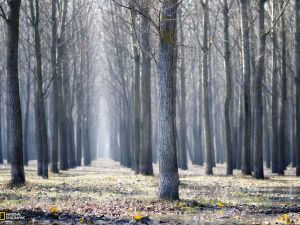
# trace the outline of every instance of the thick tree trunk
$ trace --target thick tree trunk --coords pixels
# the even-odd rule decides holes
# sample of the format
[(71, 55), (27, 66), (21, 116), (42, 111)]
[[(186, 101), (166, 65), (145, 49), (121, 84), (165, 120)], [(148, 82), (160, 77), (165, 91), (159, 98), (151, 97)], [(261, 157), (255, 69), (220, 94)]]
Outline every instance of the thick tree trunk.
[(57, 60), (56, 56), (57, 52), (57, 20), (56, 18), (57, 0), (52, 0), (52, 13), (51, 17), (52, 25), (52, 35), (51, 56), (51, 66), (53, 81), (52, 87), (53, 93), (53, 117), (52, 138), (52, 142), (51, 163), (51, 171), (54, 173), (58, 173), (58, 131), (59, 133), (58, 126), (58, 90), (57, 69)]
[(178, 0), (167, 0), (162, 3), (160, 30), (160, 43), (158, 67), (158, 112), (160, 116), (158, 120), (159, 130), (158, 140), (159, 158), (159, 171), (160, 179), (159, 194), (160, 198), (173, 200), (179, 198), (179, 180), (176, 150), (176, 80), (177, 52), (176, 48), (177, 40), (176, 35), (177, 21), (177, 14)]
[(295, 8), (296, 20), (295, 24), (296, 28), (295, 37), (295, 54), (296, 82), (296, 158), (297, 156), (296, 165), (296, 175), (300, 177), (300, 62), (299, 64), (300, 58), (300, 1), (295, 1)]
[[(278, 118), (278, 76), (277, 55), (278, 48), (277, 39), (277, 29), (273, 29), (272, 43), (273, 45), (272, 54), (273, 60), (272, 58), (273, 63), (272, 80), (272, 130), (273, 138), (272, 157), (272, 173), (277, 173), (278, 171)], [(277, 13), (277, 4), (274, 0), (273, 7), (273, 14), (272, 16), (273, 22), (274, 24), (276, 19)]]
[(233, 173), (233, 152), (232, 135), (230, 116), (231, 101), (232, 95), (232, 81), (231, 54), (230, 45), (229, 28), (229, 24), (230, 20), (229, 15), (229, 9), (228, 5), (227, 0), (224, 0), (223, 6), (224, 22), (224, 56), (225, 62), (226, 84), (226, 95), (224, 108), (225, 110), (224, 114), (225, 122), (226, 147), (227, 153), (227, 167), (226, 174), (228, 175), (232, 175)]
[(13, 1), (9, 1), (8, 23), (7, 36), (7, 90), (8, 102), (9, 126), (10, 141), (9, 142), (9, 148), (11, 156), (11, 183), (14, 185), (21, 185), (25, 183), (25, 179), (23, 161), (23, 154), (22, 131), (22, 119), (20, 98), (19, 91), (18, 64), (18, 56), (19, 34), (19, 24), (20, 10), (21, 0), (17, 0)]
[(262, 137), (263, 125), (262, 121), (263, 117), (263, 93), (262, 89), (263, 83), (263, 79), (265, 72), (265, 59), (266, 37), (265, 28), (264, 24), (265, 20), (265, 10), (264, 8), (266, 0), (259, 0), (259, 38), (260, 36), (259, 43), (259, 55), (257, 67), (257, 72), (255, 78), (255, 95), (254, 97), (256, 109), (255, 133), (256, 137), (255, 139), (254, 160), (254, 178), (259, 179), (264, 179), (263, 162), (263, 141)]
[(137, 17), (137, 13), (135, 7), (136, 7), (134, 1), (132, 0), (128, 3), (131, 8), (132, 31), (132, 39), (134, 58), (134, 66), (135, 64), (134, 73), (134, 85), (133, 83), (134, 88), (133, 92), (134, 100), (134, 107), (133, 118), (134, 116), (133, 125), (134, 129), (133, 140), (133, 145), (134, 151), (133, 149), (134, 159), (134, 169), (137, 175), (139, 173), (140, 165), (140, 160), (141, 142), (140, 138), (141, 118), (140, 120), (141, 114), (141, 110), (140, 87), (140, 55), (138, 46), (138, 42)]
[(208, 175), (212, 175), (213, 173), (213, 168), (212, 170), (213, 164), (213, 146), (211, 134), (212, 134), (211, 129), (211, 116), (209, 108), (210, 108), (209, 99), (209, 83), (208, 62), (208, 56), (209, 52), (208, 43), (208, 29), (209, 23), (208, 25), (209, 17), (209, 7), (208, 0), (206, 0), (204, 4), (202, 5), (203, 7), (204, 15), (203, 19), (204, 23), (203, 34), (203, 57), (202, 61), (203, 65), (203, 76), (204, 98), (204, 116), (205, 138), (205, 151), (206, 159), (205, 157), (206, 165), (206, 174)]
[(146, 175), (153, 175), (152, 158), (152, 131), (151, 108), (151, 58), (150, 27), (150, 22), (148, 18), (150, 7), (150, 1), (143, 1), (142, 5), (142, 9), (144, 16), (141, 17), (141, 45), (142, 51), (141, 74), (141, 107), (141, 143), (140, 166), (140, 173)]
[(245, 114), (244, 116), (245, 120), (244, 133), (244, 145), (242, 153), (242, 164), (241, 166), (242, 170), (242, 174), (247, 175), (251, 175), (251, 83), (250, 60), (250, 55), (249, 32), (249, 11), (248, 13), (249, 7), (249, 0), (241, 0), (242, 24), (243, 48), (243, 63), (244, 85), (244, 110)]
[(37, 119), (36, 117), (37, 138), (39, 142), (37, 151), (38, 151), (40, 155), (40, 159), (43, 162), (37, 162), (41, 164), (42, 174), (38, 174), (44, 178), (48, 179), (48, 141), (47, 132), (46, 117), (44, 100), (43, 93), (43, 82), (42, 61), (41, 44), (39, 26), (40, 19), (39, 14), (40, 14), (39, 9), (39, 1), (35, 0), (35, 8), (33, 0), (31, 0), (30, 3), (31, 15), (31, 19), (34, 30), (35, 49), (36, 65), (36, 77), (37, 85), (36, 102), (36, 106), (37, 114), (36, 112)]
[[(278, 160), (278, 174), (280, 175), (284, 175), (285, 166), (285, 153), (289, 151), (286, 144), (287, 140), (287, 128), (286, 130), (288, 120), (287, 115), (288, 115), (287, 92), (287, 75), (286, 54), (286, 45), (287, 47), (286, 38), (286, 29), (285, 20), (285, 16), (284, 12), (281, 18), (281, 44), (282, 44), (281, 48), (282, 52), (281, 55), (282, 61), (281, 59), (281, 64), (282, 74), (281, 72), (282, 80), (281, 105), (280, 125), (279, 126), (279, 139)], [(283, 9), (284, 5), (284, 1), (281, 1), (281, 9)]]
[(58, 42), (58, 68), (57, 72), (58, 94), (58, 100), (59, 112), (58, 121), (59, 125), (60, 159), (60, 170), (65, 170), (69, 169), (68, 158), (68, 153), (67, 132), (67, 127), (66, 104), (64, 100), (63, 83), (63, 75), (67, 76), (67, 74), (63, 74), (66, 72), (66, 64), (69, 62), (66, 62), (67, 47), (66, 44), (66, 21), (68, 9), (68, 0), (64, 0), (63, 5), (63, 13), (61, 27), (61, 33), (60, 38)]
[[(278, 171), (278, 118), (278, 76), (277, 55), (278, 46), (277, 41), (277, 29), (273, 29), (272, 43), (273, 45), (272, 54), (273, 60), (272, 58), (273, 63), (272, 80), (272, 130), (273, 138), (272, 157), (272, 173), (277, 173)], [(273, 14), (272, 16), (273, 22), (274, 24), (276, 19), (277, 13), (277, 5), (275, 1), (274, 0), (273, 9)]]

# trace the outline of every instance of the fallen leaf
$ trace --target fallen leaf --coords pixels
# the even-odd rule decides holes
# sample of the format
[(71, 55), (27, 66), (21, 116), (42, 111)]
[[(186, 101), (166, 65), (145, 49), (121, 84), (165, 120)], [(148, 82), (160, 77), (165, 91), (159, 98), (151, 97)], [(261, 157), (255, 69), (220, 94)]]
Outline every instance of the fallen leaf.
[(134, 214), (132, 218), (136, 221), (140, 221), (145, 217), (139, 214), (136, 214), (135, 216)]
[(284, 214), (280, 216), (276, 219), (276, 223), (285, 224), (295, 224), (293, 223), (295, 222), (290, 219), (288, 214)]
[(54, 214), (57, 213), (58, 213), (58, 208), (54, 206), (50, 207), (49, 211)]
[(224, 203), (220, 202), (219, 201), (216, 205), (219, 207), (223, 208), (225, 205)]

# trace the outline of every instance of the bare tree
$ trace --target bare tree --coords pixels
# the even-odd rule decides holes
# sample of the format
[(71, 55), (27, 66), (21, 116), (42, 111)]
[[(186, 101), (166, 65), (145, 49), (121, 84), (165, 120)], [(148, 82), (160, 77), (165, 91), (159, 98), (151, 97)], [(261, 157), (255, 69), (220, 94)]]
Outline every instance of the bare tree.
[(204, 105), (204, 116), (205, 138), (205, 149), (206, 159), (205, 157), (206, 163), (206, 174), (208, 175), (212, 175), (213, 173), (213, 152), (212, 154), (213, 149), (211, 128), (211, 120), (209, 100), (209, 81), (208, 60), (209, 51), (208, 40), (209, 16), (209, 2), (210, 1), (206, 0), (204, 1), (206, 2), (202, 1), (203, 13), (203, 27), (204, 25), (203, 32), (203, 57), (202, 61), (203, 65), (202, 70), (203, 68), (203, 77)]
[(262, 145), (263, 143), (262, 138), (263, 122), (262, 124), (263, 112), (262, 92), (264, 73), (265, 75), (265, 61), (266, 39), (267, 34), (265, 31), (265, 8), (264, 10), (266, 0), (259, 0), (259, 10), (258, 8), (259, 15), (259, 56), (257, 66), (257, 73), (256, 73), (254, 86), (255, 88), (254, 99), (256, 108), (255, 121), (255, 131), (256, 139), (255, 137), (254, 156), (255, 156), (254, 163), (254, 177), (258, 179), (264, 179), (263, 162), (263, 152)]
[(157, 65), (158, 75), (158, 111), (159, 115), (158, 124), (159, 128), (158, 137), (159, 161), (160, 182), (159, 193), (160, 198), (173, 200), (179, 198), (179, 180), (176, 150), (176, 124), (175, 126), (176, 118), (176, 78), (177, 56), (176, 43), (177, 45), (177, 30), (176, 32), (177, 24), (177, 14), (178, 0), (167, 0), (162, 3), (161, 12), (160, 35), (159, 60)]
[(152, 131), (151, 108), (151, 54), (150, 31), (150, 26), (149, 15), (150, 5), (151, 1), (142, 0), (141, 9), (143, 15), (141, 18), (141, 47), (142, 51), (141, 72), (141, 103), (142, 107), (141, 112), (141, 143), (140, 166), (140, 173), (146, 175), (153, 175), (152, 160)]
[(53, 88), (53, 119), (52, 136), (51, 167), (51, 171), (54, 173), (58, 173), (58, 119), (58, 97), (57, 64), (57, 14), (57, 0), (52, 0), (52, 12), (51, 17), (52, 27), (51, 33), (52, 37), (51, 50), (51, 67), (53, 79), (52, 90)]
[(300, 62), (299, 64), (300, 56), (300, 1), (295, 1), (295, 11), (296, 17), (295, 24), (296, 28), (295, 37), (295, 54), (296, 82), (296, 150), (297, 148), (296, 157), (297, 157), (296, 164), (296, 175), (300, 177)]
[(245, 175), (251, 175), (251, 166), (250, 162), (251, 156), (251, 118), (251, 83), (250, 60), (250, 55), (249, 32), (249, 25), (250, 27), (249, 18), (249, 0), (241, 0), (242, 26), (243, 48), (243, 63), (244, 85), (244, 109), (245, 113), (244, 140), (244, 145), (242, 155), (242, 173)]
[(23, 154), (22, 131), (22, 122), (21, 107), (19, 91), (18, 64), (18, 57), (19, 35), (19, 24), (20, 12), (21, 0), (16, 0), (14, 1), (9, 1), (9, 9), (7, 19), (6, 18), (8, 27), (7, 32), (7, 90), (8, 100), (9, 128), (9, 133), (10, 139), (9, 146), (11, 161), (11, 183), (16, 186), (21, 185), (25, 183), (25, 178), (23, 162)]
[(225, 132), (226, 138), (227, 160), (227, 169), (226, 174), (228, 175), (232, 175), (233, 173), (233, 150), (231, 129), (230, 112), (231, 107), (232, 91), (232, 81), (231, 54), (230, 45), (229, 28), (229, 24), (230, 20), (229, 15), (229, 8), (227, 0), (224, 0), (223, 4), (224, 24), (224, 55), (225, 65), (226, 81), (227, 85), (226, 88), (225, 109)]

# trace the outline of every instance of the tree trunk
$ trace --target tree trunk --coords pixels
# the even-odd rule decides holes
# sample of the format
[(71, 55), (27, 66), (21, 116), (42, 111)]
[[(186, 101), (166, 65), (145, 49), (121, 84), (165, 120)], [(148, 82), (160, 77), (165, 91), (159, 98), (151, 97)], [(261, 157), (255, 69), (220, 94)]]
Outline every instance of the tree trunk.
[(38, 151), (41, 157), (40, 157), (42, 170), (40, 175), (44, 178), (48, 179), (48, 146), (46, 118), (45, 107), (43, 93), (43, 82), (42, 61), (41, 44), (39, 26), (40, 17), (39, 16), (39, 1), (35, 0), (35, 9), (33, 0), (30, 0), (31, 18), (32, 23), (34, 30), (35, 49), (36, 65), (37, 92), (36, 95), (36, 108), (37, 112), (36, 117), (37, 137), (40, 143), (39, 143), (37, 151)]
[(158, 73), (158, 114), (160, 115), (158, 120), (159, 132), (158, 138), (159, 160), (159, 171), (160, 179), (159, 194), (160, 198), (174, 200), (179, 198), (179, 180), (176, 151), (176, 82), (177, 51), (176, 49), (177, 41), (176, 35), (177, 21), (177, 12), (178, 0), (167, 0), (162, 3), (160, 30), (160, 38), (159, 59), (157, 67)]
[(231, 54), (230, 45), (229, 28), (229, 24), (230, 20), (229, 15), (229, 9), (228, 5), (227, 0), (224, 0), (223, 6), (224, 20), (224, 56), (225, 62), (226, 84), (226, 95), (224, 108), (225, 110), (224, 114), (225, 120), (225, 132), (226, 138), (227, 160), (227, 167), (226, 174), (228, 175), (232, 175), (233, 173), (233, 149), (231, 129), (230, 112), (231, 105), (232, 91), (232, 81)]
[[(287, 75), (286, 54), (286, 29), (285, 20), (285, 16), (284, 12), (281, 18), (281, 41), (282, 47), (281, 45), (282, 52), (281, 56), (282, 60), (281, 63), (282, 75), (282, 83), (281, 104), (281, 113), (280, 117), (279, 134), (279, 139), (278, 160), (278, 174), (280, 175), (284, 175), (285, 165), (285, 153), (289, 151), (286, 145), (287, 139), (287, 128), (286, 130), (288, 120), (287, 119), (288, 112), (287, 95)], [(284, 1), (281, 1), (281, 9), (283, 9), (284, 5)]]
[[(30, 106), (30, 101), (31, 95), (30, 86), (31, 78), (30, 80), (31, 68), (31, 57), (29, 56), (27, 56), (27, 70), (26, 89), (26, 99), (25, 108), (24, 123), (23, 146), (24, 144), (23, 151), (23, 157), (24, 165), (27, 166), (28, 166), (28, 150), (29, 130), (29, 126)], [(30, 21), (29, 18), (26, 22), (27, 39), (30, 40)], [(26, 12), (26, 14), (28, 10), (27, 9), (28, 8), (26, 4)]]
[(141, 148), (140, 131), (141, 123), (140, 119), (141, 115), (141, 109), (140, 88), (140, 56), (138, 47), (137, 26), (137, 15), (135, 7), (134, 2), (135, 1), (131, 0), (129, 5), (132, 9), (131, 8), (132, 30), (132, 41), (133, 45), (134, 61), (135, 68), (134, 69), (135, 73), (134, 74), (134, 125), (134, 134), (133, 138), (134, 140), (133, 144), (134, 152), (134, 167), (136, 174), (138, 174), (140, 170), (140, 154)]
[(266, 0), (259, 0), (259, 38), (260, 36), (259, 43), (259, 55), (257, 67), (257, 72), (255, 78), (255, 95), (254, 97), (256, 109), (255, 133), (256, 137), (255, 139), (254, 160), (254, 178), (259, 179), (264, 179), (263, 162), (263, 141), (262, 137), (263, 133), (262, 134), (263, 128), (263, 108), (262, 93), (263, 79), (265, 72), (265, 56), (266, 40), (266, 36), (264, 24), (265, 20), (265, 12), (264, 8)]
[(249, 0), (241, 0), (242, 24), (243, 48), (243, 63), (244, 85), (244, 110), (245, 114), (244, 116), (245, 120), (244, 133), (244, 147), (242, 153), (242, 164), (241, 166), (242, 170), (242, 174), (247, 175), (251, 175), (251, 84), (250, 61), (250, 55), (249, 32)]
[(182, 21), (182, 9), (181, 6), (178, 10), (178, 15), (180, 22), (181, 20), (180, 27), (180, 46), (181, 44), (180, 51), (180, 97), (181, 101), (180, 108), (180, 129), (179, 127), (180, 140), (179, 144), (180, 144), (179, 150), (180, 156), (179, 164), (179, 168), (186, 170), (188, 169), (187, 162), (187, 130), (186, 125), (187, 127), (186, 120), (186, 88), (185, 67), (185, 55), (184, 36), (184, 32), (183, 27), (184, 25)]
[(300, 56), (300, 3), (299, 1), (295, 1), (295, 6), (296, 22), (295, 43), (295, 54), (296, 82), (296, 159), (296, 175), (300, 177), (300, 62), (299, 64)]
[(65, 67), (67, 62), (65, 62), (66, 60), (67, 49), (65, 37), (66, 35), (66, 21), (68, 5), (68, 0), (64, 0), (63, 5), (63, 13), (61, 27), (61, 33), (60, 38), (58, 42), (58, 68), (57, 72), (58, 94), (58, 102), (59, 110), (58, 115), (59, 130), (60, 162), (60, 170), (65, 170), (69, 169), (68, 158), (67, 130), (66, 132), (67, 127), (66, 114), (66, 106), (64, 101), (63, 82), (63, 73), (64, 73), (66, 69)]
[(143, 1), (142, 6), (142, 11), (144, 15), (141, 18), (141, 45), (142, 51), (141, 74), (141, 107), (141, 145), (142, 143), (140, 158), (140, 173), (146, 175), (153, 175), (152, 158), (152, 132), (151, 109), (151, 58), (150, 27), (150, 22), (148, 18), (150, 8), (149, 1)]
[[(277, 39), (277, 29), (273, 29), (273, 34), (272, 39), (273, 45), (272, 54), (273, 60), (272, 58), (273, 63), (272, 80), (272, 130), (273, 138), (272, 157), (272, 173), (277, 173), (278, 171), (278, 138), (279, 140), (278, 133), (278, 76), (277, 55), (278, 48)], [(277, 5), (276, 1), (273, 1), (273, 14), (272, 16), (273, 22), (274, 24), (276, 19), (277, 13)]]
[(203, 69), (203, 64), (201, 63), (202, 59), (201, 48), (199, 51), (199, 115), (198, 113), (199, 121), (199, 126), (198, 130), (199, 136), (198, 134), (199, 142), (199, 146), (197, 146), (197, 150), (199, 155), (199, 165), (203, 166), (204, 159), (203, 158), (203, 151), (204, 147), (203, 138), (203, 101), (203, 73), (202, 75)]
[(211, 134), (212, 134), (211, 129), (211, 116), (209, 108), (210, 108), (209, 101), (209, 92), (208, 59), (209, 50), (208, 45), (208, 29), (209, 23), (208, 25), (209, 15), (209, 7), (208, 0), (206, 0), (203, 4), (204, 17), (203, 19), (204, 23), (203, 34), (203, 57), (202, 61), (203, 65), (203, 76), (204, 98), (204, 121), (205, 133), (205, 137), (206, 159), (205, 157), (206, 163), (206, 174), (208, 175), (212, 175), (213, 173), (213, 158), (212, 160), (213, 154), (213, 146)]
[(51, 56), (51, 66), (53, 81), (52, 87), (53, 91), (53, 119), (52, 138), (52, 142), (51, 163), (51, 171), (54, 173), (58, 173), (58, 131), (59, 133), (58, 126), (58, 89), (57, 68), (57, 60), (56, 56), (57, 52), (57, 20), (56, 18), (57, 0), (52, 0), (52, 13), (51, 17), (52, 25), (52, 35)]
[[(24, 120), (24, 139), (23, 137), (24, 143), (24, 150), (23, 155), (24, 165), (27, 166), (28, 166), (28, 148), (29, 130), (29, 123), (30, 99), (31, 95), (30, 94), (30, 75), (29, 70), (28, 70), (26, 90), (26, 106)], [(29, 62), (28, 63), (29, 65)]]
[(16, 0), (14, 1), (9, 1), (8, 23), (7, 38), (7, 90), (8, 102), (9, 126), (10, 142), (8, 143), (11, 156), (11, 183), (14, 185), (21, 185), (25, 183), (25, 179), (23, 161), (23, 154), (22, 131), (22, 119), (20, 98), (19, 91), (18, 64), (18, 56), (19, 34), (19, 24), (20, 10), (21, 0)]

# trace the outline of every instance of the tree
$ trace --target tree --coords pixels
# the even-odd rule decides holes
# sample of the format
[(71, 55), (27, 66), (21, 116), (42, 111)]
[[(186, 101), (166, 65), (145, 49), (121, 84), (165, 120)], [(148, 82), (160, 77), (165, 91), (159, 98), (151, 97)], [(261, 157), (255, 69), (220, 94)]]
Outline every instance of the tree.
[(58, 94), (58, 106), (59, 111), (58, 112), (59, 116), (58, 117), (59, 129), (60, 151), (60, 170), (65, 170), (69, 169), (68, 156), (67, 130), (66, 111), (66, 107), (63, 96), (63, 74), (66, 76), (67, 63), (66, 58), (67, 51), (66, 34), (66, 23), (68, 8), (68, 0), (63, 0), (63, 12), (61, 26), (61, 32), (60, 37), (58, 40), (58, 49), (59, 47), (58, 53), (57, 72)]
[(159, 174), (160, 178), (159, 193), (160, 198), (174, 200), (179, 198), (179, 180), (176, 150), (176, 124), (175, 126), (176, 118), (176, 77), (177, 55), (176, 45), (177, 43), (177, 14), (178, 0), (167, 0), (162, 3), (161, 12), (161, 18), (159, 30), (160, 36), (159, 58), (157, 66), (158, 74), (158, 111), (159, 115), (158, 124), (159, 128), (158, 137), (159, 167)]
[(257, 66), (257, 72), (255, 78), (254, 88), (255, 88), (254, 98), (256, 109), (255, 133), (256, 137), (255, 139), (254, 154), (255, 158), (254, 159), (254, 178), (259, 179), (264, 179), (262, 146), (263, 144), (262, 135), (263, 125), (262, 121), (263, 115), (262, 89), (263, 85), (263, 79), (265, 72), (265, 59), (266, 39), (267, 33), (265, 33), (265, 8), (264, 10), (266, 0), (259, 0), (259, 7), (258, 11), (259, 15), (259, 56)]
[(296, 29), (295, 34), (295, 64), (296, 71), (295, 69), (296, 75), (296, 125), (296, 150), (297, 148), (296, 155), (297, 158), (296, 163), (296, 175), (300, 177), (300, 62), (299, 64), (300, 56), (300, 1), (295, 1), (295, 16), (296, 14), (295, 25)]
[(141, 19), (141, 48), (142, 52), (141, 71), (141, 91), (142, 89), (141, 98), (141, 107), (142, 105), (141, 114), (141, 141), (140, 166), (140, 173), (146, 175), (153, 175), (152, 160), (152, 132), (151, 109), (151, 54), (150, 31), (150, 23), (149, 19), (150, 1), (142, 1), (141, 8), (143, 15)]
[(47, 132), (47, 128), (45, 110), (44, 100), (43, 93), (43, 81), (42, 62), (42, 58), (41, 45), (39, 25), (40, 20), (40, 16), (39, 1), (35, 0), (35, 9), (33, 0), (30, 0), (31, 21), (34, 29), (35, 50), (36, 64), (36, 79), (37, 83), (36, 102), (36, 132), (38, 145), (37, 149), (39, 157), (38, 162), (38, 174), (44, 178), (48, 178), (48, 147)]
[(251, 88), (250, 90), (251, 84), (250, 61), (250, 55), (249, 32), (249, 24), (250, 26), (249, 19), (249, 0), (241, 0), (242, 26), (242, 30), (243, 62), (244, 86), (244, 108), (245, 116), (244, 114), (245, 119), (244, 134), (244, 145), (242, 153), (242, 173), (245, 175), (251, 175), (251, 166), (250, 162), (251, 156), (251, 122)]
[(272, 16), (273, 24), (274, 28), (272, 34), (272, 43), (273, 47), (272, 52), (272, 61), (273, 66), (272, 71), (272, 129), (273, 139), (272, 158), (272, 172), (277, 174), (278, 170), (278, 118), (278, 73), (277, 52), (278, 46), (277, 41), (277, 31), (275, 21), (276, 23), (277, 9), (277, 2), (273, 0), (273, 9)]
[(213, 155), (212, 150), (213, 152), (213, 147), (211, 134), (211, 117), (210, 113), (209, 96), (209, 80), (208, 61), (209, 49), (208, 42), (208, 38), (209, 16), (209, 1), (205, 0), (205, 2), (202, 1), (202, 5), (204, 13), (203, 18), (203, 27), (204, 25), (203, 32), (203, 57), (202, 61), (203, 65), (202, 69), (203, 79), (204, 102), (204, 116), (205, 138), (205, 151), (206, 159), (205, 157), (206, 163), (206, 174), (208, 175), (212, 175), (213, 173)]
[(19, 24), (20, 12), (21, 0), (16, 0), (14, 1), (9, 1), (8, 4), (9, 8), (7, 20), (8, 29), (7, 30), (7, 82), (8, 108), (9, 120), (8, 122), (10, 127), (9, 132), (10, 139), (9, 146), (11, 161), (11, 183), (16, 186), (21, 185), (25, 183), (25, 178), (23, 160), (22, 126), (21, 105), (20, 100), (18, 71), (18, 57), (19, 35)]
[(285, 165), (285, 153), (287, 150), (287, 144), (286, 146), (287, 138), (287, 114), (288, 116), (287, 109), (288, 108), (287, 101), (287, 77), (286, 48), (287, 44), (285, 19), (284, 7), (284, 3), (285, 2), (281, 1), (281, 8), (283, 12), (281, 16), (281, 38), (282, 44), (281, 48), (282, 52), (281, 55), (282, 61), (281, 59), (282, 80), (281, 107), (280, 123), (279, 130), (279, 139), (278, 160), (278, 174), (283, 175), (284, 175)]
[(134, 63), (135, 67), (134, 74), (134, 126), (134, 139), (133, 143), (134, 153), (134, 168), (136, 173), (138, 174), (140, 170), (140, 153), (141, 149), (140, 130), (140, 125), (141, 127), (140, 120), (141, 115), (140, 82), (140, 55), (138, 45), (138, 41), (137, 20), (137, 14), (136, 10), (135, 1), (131, 0), (129, 3), (129, 7), (131, 8), (132, 32), (133, 54), (134, 52)]
[(224, 105), (225, 110), (224, 114), (225, 118), (225, 132), (226, 138), (227, 160), (227, 167), (226, 174), (228, 175), (232, 175), (233, 173), (233, 148), (231, 130), (230, 113), (232, 94), (232, 85), (231, 52), (230, 47), (229, 26), (230, 19), (229, 16), (229, 8), (227, 0), (224, 0), (223, 4), (224, 24), (224, 58), (225, 62), (226, 84), (227, 82), (226, 90), (225, 107)]
[(56, 56), (57, 52), (57, 23), (56, 14), (57, 2), (56, 0), (52, 0), (52, 9), (51, 20), (52, 24), (51, 31), (51, 36), (52, 40), (51, 47), (51, 66), (53, 81), (52, 87), (53, 91), (53, 119), (52, 136), (51, 167), (51, 171), (54, 173), (58, 173), (58, 119), (58, 90), (57, 69), (57, 60)]
[(180, 39), (181, 43), (180, 52), (181, 55), (180, 60), (180, 95), (181, 102), (180, 107), (180, 116), (179, 114), (180, 122), (180, 138), (179, 145), (180, 143), (179, 152), (180, 153), (179, 160), (179, 168), (186, 170), (188, 169), (187, 162), (187, 136), (186, 109), (186, 88), (185, 67), (185, 53), (184, 38), (184, 34), (182, 18), (182, 8), (181, 6), (178, 10), (178, 16), (181, 22), (180, 25)]

